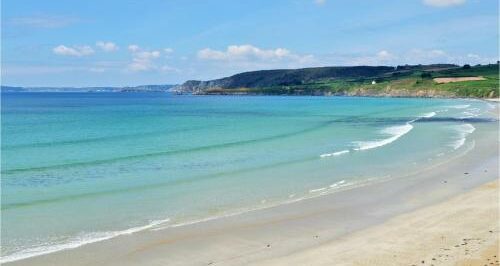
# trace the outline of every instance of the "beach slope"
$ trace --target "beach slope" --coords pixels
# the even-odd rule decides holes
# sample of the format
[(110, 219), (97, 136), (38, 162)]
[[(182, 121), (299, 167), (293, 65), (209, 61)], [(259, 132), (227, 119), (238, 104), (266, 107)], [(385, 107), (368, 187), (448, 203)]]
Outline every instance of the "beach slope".
[(345, 236), (337, 240), (309, 249), (273, 259), (256, 263), (256, 265), (499, 265), (498, 242), (498, 181), (481, 186), (470, 192), (455, 197), (450, 200), (395, 217), (380, 225)]

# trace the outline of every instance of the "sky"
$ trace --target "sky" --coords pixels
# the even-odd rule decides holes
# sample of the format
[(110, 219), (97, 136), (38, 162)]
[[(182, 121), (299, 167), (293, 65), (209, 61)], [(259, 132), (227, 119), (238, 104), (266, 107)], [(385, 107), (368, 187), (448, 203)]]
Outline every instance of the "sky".
[(131, 86), (145, 84), (177, 84), (191, 79), (204, 80), (224, 77), (245, 71), (282, 68), (296, 68), (320, 66), (423, 64), (433, 63), (478, 64), (495, 63), (498, 59), (498, 0), (261, 0), (245, 1), (223, 0), (90, 0), (83, 1), (59, 0), (44, 1), (34, 0), (1, 0), (1, 69), (2, 85), (21, 86)]

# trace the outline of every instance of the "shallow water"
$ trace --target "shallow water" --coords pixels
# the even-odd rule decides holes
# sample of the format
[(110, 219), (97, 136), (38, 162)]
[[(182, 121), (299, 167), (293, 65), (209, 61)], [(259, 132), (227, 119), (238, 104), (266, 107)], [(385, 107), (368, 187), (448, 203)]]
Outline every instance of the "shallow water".
[(142, 230), (179, 225), (318, 195), (384, 178), (401, 178), (403, 172), (410, 173), (440, 162), (473, 147), (475, 137), (484, 128), (497, 126), (487, 112), (494, 107), (486, 102), (467, 100), (333, 97), (182, 96), (154, 93), (3, 93), (2, 98), (2, 261), (9, 261), (80, 245)]

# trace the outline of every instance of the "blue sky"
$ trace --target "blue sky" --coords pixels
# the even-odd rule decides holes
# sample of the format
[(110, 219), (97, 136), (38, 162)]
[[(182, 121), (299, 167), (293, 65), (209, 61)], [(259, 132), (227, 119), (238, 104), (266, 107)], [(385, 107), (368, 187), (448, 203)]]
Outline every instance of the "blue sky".
[(238, 1), (220, 0), (185, 0), (181, 1), (157, 0), (100, 0), (74, 1), (2, 0), (2, 84), (24, 86), (117, 86), (147, 84), (166, 84), (179, 83), (189, 79), (209, 79), (222, 77), (249, 70), (339, 65), (383, 65), (441, 63), (473, 64), (495, 62), (498, 58), (498, 0), (271, 0)]

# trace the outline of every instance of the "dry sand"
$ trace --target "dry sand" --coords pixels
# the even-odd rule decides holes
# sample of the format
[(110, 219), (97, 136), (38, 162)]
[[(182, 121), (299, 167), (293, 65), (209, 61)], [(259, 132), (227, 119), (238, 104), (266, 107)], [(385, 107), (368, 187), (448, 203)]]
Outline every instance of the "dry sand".
[(481, 76), (477, 76), (479, 77), (452, 77), (436, 78), (432, 79), (437, 83), (448, 83), (455, 82), (470, 81), (474, 81), (485, 80), (485, 78)]
[(348, 235), (332, 242), (282, 257), (256, 263), (256, 265), (499, 265), (498, 236), (498, 199), (498, 181), (484, 185), (477, 189), (444, 202), (395, 217), (380, 225)]

